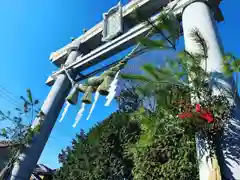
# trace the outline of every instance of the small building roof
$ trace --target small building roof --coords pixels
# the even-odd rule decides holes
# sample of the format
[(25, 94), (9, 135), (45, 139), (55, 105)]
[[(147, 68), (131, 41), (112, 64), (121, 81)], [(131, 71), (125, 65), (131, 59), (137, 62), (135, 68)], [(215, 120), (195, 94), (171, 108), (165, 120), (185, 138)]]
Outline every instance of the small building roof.
[(51, 169), (48, 167), (42, 164), (38, 164), (34, 170), (33, 173), (39, 175), (53, 175), (55, 172), (55, 170)]

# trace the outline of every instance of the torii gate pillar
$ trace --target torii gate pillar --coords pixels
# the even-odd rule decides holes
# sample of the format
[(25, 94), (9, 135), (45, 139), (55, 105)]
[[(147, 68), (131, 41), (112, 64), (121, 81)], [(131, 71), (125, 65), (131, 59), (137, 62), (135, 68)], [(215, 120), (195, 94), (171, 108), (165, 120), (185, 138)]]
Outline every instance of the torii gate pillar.
[[(71, 88), (71, 84), (66, 74), (60, 74), (57, 78), (48, 95), (41, 109), (44, 114), (43, 120), (40, 131), (33, 139), (32, 144), (25, 148), (21, 153), (19, 157), (19, 162), (16, 162), (10, 175), (7, 180), (26, 180), (30, 179), (32, 172), (35, 167), (42, 152), (54, 126), (58, 116), (64, 103), (65, 99), (69, 92)], [(79, 54), (76, 50), (72, 50), (69, 54), (66, 64), (74, 62)]]
[[(221, 66), (223, 55), (221, 43), (218, 34), (213, 13), (214, 10), (212, 10), (209, 4), (209, 0), (194, 0), (185, 6), (182, 12), (182, 20), (183, 30), (184, 34), (185, 48), (188, 52), (195, 53), (199, 52), (199, 46), (194, 40), (191, 34), (194, 29), (198, 30), (206, 41), (208, 48), (207, 71), (210, 72), (221, 72)], [(200, 180), (205, 180), (209, 179), (211, 163), (209, 158), (206, 158), (209, 154), (208, 150), (204, 148), (203, 141), (197, 136), (197, 151), (199, 158), (201, 155), (201, 159), (199, 161), (199, 168)]]

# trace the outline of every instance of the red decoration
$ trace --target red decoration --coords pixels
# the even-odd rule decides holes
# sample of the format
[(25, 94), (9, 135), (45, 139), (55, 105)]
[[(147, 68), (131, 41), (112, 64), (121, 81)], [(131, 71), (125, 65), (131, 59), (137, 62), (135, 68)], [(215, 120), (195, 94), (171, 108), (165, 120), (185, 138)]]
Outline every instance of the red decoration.
[[(199, 117), (205, 120), (209, 123), (213, 123), (214, 121), (213, 115), (209, 112), (203, 109), (202, 109), (200, 104), (196, 104), (196, 106), (195, 111), (199, 113), (200, 113)], [(178, 117), (182, 119), (189, 118), (193, 117), (193, 113), (187, 112), (182, 113), (178, 114)]]
[(201, 110), (201, 105), (200, 104), (196, 104), (196, 112), (200, 112)]
[(182, 113), (178, 114), (178, 117), (182, 119), (186, 118), (190, 118), (194, 115), (191, 113)]
[(200, 116), (201, 118), (208, 121), (208, 123), (213, 123), (214, 121), (212, 114), (210, 112), (206, 112), (208, 113), (202, 114)]

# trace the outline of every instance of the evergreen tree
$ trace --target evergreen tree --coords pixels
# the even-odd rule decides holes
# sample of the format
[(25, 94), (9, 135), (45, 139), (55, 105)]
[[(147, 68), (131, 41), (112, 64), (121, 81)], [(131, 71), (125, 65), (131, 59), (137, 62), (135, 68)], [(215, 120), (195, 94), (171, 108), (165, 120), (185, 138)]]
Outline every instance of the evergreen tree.
[[(237, 93), (234, 94), (231, 90), (227, 89), (219, 80), (220, 79), (226, 82), (226, 75), (232, 75), (233, 72), (239, 72), (239, 60), (229, 53), (224, 57), (223, 64), (223, 69), (225, 74), (214, 72), (208, 73), (207, 68), (208, 48), (207, 43), (200, 33), (197, 29), (192, 29), (192, 36), (193, 39), (199, 47), (199, 53), (192, 53), (185, 51), (179, 53), (179, 57), (175, 59), (166, 61), (166, 66), (157, 68), (149, 64), (144, 65), (142, 68), (146, 73), (146, 75), (138, 75), (126, 74), (121, 76), (124, 78), (143, 82), (142, 86), (138, 88), (141, 93), (148, 96), (154, 96), (157, 100), (157, 107), (156, 114), (163, 113), (156, 116), (147, 116), (144, 109), (141, 113), (146, 115), (138, 115), (136, 119), (139, 119), (143, 131), (139, 140), (133, 148), (135, 166), (133, 171), (135, 179), (198, 179), (196, 162), (195, 135), (197, 134), (206, 140), (206, 146), (210, 152), (210, 159), (214, 165), (211, 170), (211, 177), (215, 177), (219, 180), (221, 179), (220, 168), (218, 164), (217, 149), (217, 138), (221, 137), (221, 133), (227, 126), (228, 120), (230, 119), (233, 105), (229, 99), (234, 99)], [(177, 40), (176, 31), (178, 23), (174, 23), (176, 19), (170, 14), (164, 14), (158, 24), (154, 27), (161, 35), (162, 39), (159, 40), (146, 38), (141, 39), (141, 44), (151, 49), (162, 49), (169, 48), (176, 49), (175, 44)], [(160, 150), (158, 154), (161, 158), (162, 148), (167, 149), (167, 152), (163, 153), (164, 160), (157, 161), (157, 163), (152, 163), (151, 155), (155, 154), (156, 150)], [(166, 138), (170, 135), (171, 139)], [(213, 93), (213, 88), (216, 89)]]
[(131, 156), (127, 155), (125, 152), (129, 143), (134, 143), (137, 139), (140, 131), (139, 124), (135, 121), (130, 121), (128, 115), (123, 113), (113, 113), (111, 116), (91, 129), (86, 135), (82, 133), (78, 135), (76, 141), (72, 142), (72, 147), (64, 151), (60, 156), (60, 161), (63, 165), (57, 172), (55, 179), (62, 180), (60, 179), (70, 180), (75, 179), (90, 180), (88, 179), (95, 180), (103, 179), (110, 180), (117, 180), (115, 179), (124, 180), (129, 180), (133, 179), (132, 173), (133, 163)]

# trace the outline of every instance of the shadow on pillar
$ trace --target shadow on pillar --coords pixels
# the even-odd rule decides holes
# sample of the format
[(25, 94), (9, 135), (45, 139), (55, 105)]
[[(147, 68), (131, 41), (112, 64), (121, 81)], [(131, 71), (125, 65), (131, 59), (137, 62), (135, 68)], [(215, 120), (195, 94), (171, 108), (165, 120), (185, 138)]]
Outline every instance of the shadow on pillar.
[(240, 100), (238, 96), (235, 101), (236, 105), (232, 112), (233, 117), (232, 118), (229, 122), (227, 127), (224, 131), (222, 136), (219, 142), (218, 154), (223, 180), (239, 180), (240, 178)]

